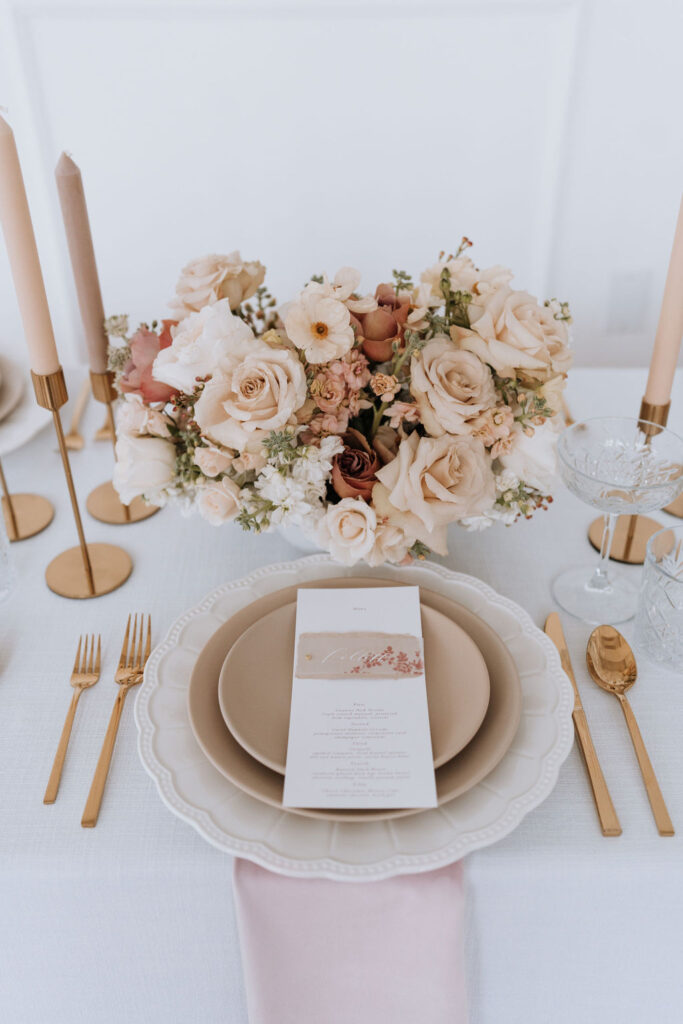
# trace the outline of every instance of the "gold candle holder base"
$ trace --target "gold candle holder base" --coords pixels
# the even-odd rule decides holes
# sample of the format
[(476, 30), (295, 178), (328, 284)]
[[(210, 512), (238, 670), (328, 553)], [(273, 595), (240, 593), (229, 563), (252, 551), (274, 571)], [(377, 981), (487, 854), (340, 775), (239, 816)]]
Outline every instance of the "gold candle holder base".
[[(94, 489), (87, 498), (86, 505), (89, 513), (97, 520), (112, 525), (125, 525), (145, 520), (159, 511), (158, 507), (146, 504), (141, 498), (137, 498), (129, 505), (123, 505), (111, 482), (105, 482)], [(112, 372), (96, 373), (91, 371), (90, 378), (94, 398), (106, 406), (106, 424), (107, 430), (105, 439), (110, 439), (115, 446), (116, 442), (115, 423), (112, 403), (117, 397), (113, 382)], [(103, 439), (98, 437), (103, 431), (98, 431), (97, 439)]]
[(664, 511), (679, 518), (683, 518), (683, 493), (671, 503), (665, 507)]
[[(652, 535), (662, 528), (662, 524), (646, 516), (636, 514), (620, 516), (617, 521), (609, 555), (609, 559), (626, 564), (644, 564), (647, 544)], [(642, 429), (648, 439), (660, 432), (667, 422), (670, 404), (656, 405), (642, 399), (639, 415)], [(591, 544), (597, 551), (601, 550), (604, 527), (604, 517), (599, 517), (592, 522), (588, 531), (588, 538)]]
[(10, 497), (2, 496), (2, 508), (8, 539), (12, 542), (22, 541), (36, 535), (41, 532), (52, 522), (54, 515), (54, 507), (47, 499), (39, 495), (28, 493), (14, 493)]
[(86, 506), (91, 516), (104, 523), (115, 525), (123, 525), (144, 520), (154, 515), (159, 511), (158, 507), (146, 504), (142, 498), (137, 497), (128, 505), (123, 505), (111, 482), (105, 482), (94, 489), (89, 495), (86, 502)]
[(85, 599), (104, 595), (113, 591), (123, 584), (131, 574), (133, 566), (130, 556), (122, 549), (110, 544), (98, 543), (86, 544), (92, 573), (92, 585), (84, 567), (82, 549), (78, 546), (66, 550), (50, 562), (45, 573), (48, 588), (61, 596), (72, 599)]
[(15, 494), (10, 494), (1, 463), (0, 464), (0, 488), (2, 492), (1, 506), (6, 530), (10, 542), (17, 542), (34, 536), (46, 528), (54, 518), (54, 509), (51, 503), (45, 498), (38, 495), (25, 493)]
[(64, 597), (79, 599), (96, 597), (110, 592), (126, 581), (132, 570), (132, 562), (129, 555), (120, 548), (107, 544), (86, 544), (59, 408), (64, 405), (68, 396), (61, 366), (56, 372), (43, 375), (31, 373), (37, 403), (52, 412), (53, 420), (73, 512), (79, 543), (78, 547), (71, 548), (59, 555), (47, 567), (45, 580), (52, 591)]

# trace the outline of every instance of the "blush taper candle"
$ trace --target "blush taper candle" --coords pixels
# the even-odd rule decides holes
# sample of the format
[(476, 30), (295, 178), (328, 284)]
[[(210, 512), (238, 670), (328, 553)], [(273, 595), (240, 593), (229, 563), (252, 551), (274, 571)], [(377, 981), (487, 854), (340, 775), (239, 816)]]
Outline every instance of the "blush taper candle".
[(0, 219), (5, 239), (32, 370), (39, 375), (51, 374), (59, 370), (59, 360), (25, 188), (13, 131), (0, 115)]
[(104, 327), (104, 310), (83, 184), (80, 169), (66, 153), (62, 153), (57, 165), (55, 173), (69, 252), (88, 352), (91, 372), (101, 374), (107, 371), (107, 350), (108, 342)]
[(644, 399), (654, 405), (666, 405), (670, 399), (674, 375), (683, 336), (683, 201), (682, 199), (677, 223), (651, 361)]

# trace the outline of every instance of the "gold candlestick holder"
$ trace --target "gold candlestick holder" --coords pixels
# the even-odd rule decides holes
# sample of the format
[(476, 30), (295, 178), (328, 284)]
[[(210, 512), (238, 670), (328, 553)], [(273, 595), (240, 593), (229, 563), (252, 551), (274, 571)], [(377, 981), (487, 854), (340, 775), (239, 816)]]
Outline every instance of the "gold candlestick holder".
[(61, 366), (57, 371), (45, 375), (31, 374), (37, 403), (52, 413), (53, 419), (79, 541), (79, 545), (63, 552), (49, 563), (45, 576), (49, 588), (62, 596), (77, 599), (84, 599), (103, 595), (116, 589), (128, 578), (132, 570), (132, 562), (129, 555), (119, 547), (101, 543), (86, 544), (59, 410), (69, 399)]
[[(651, 518), (638, 514), (618, 516), (609, 557), (613, 560), (628, 564), (644, 564), (647, 544), (652, 535), (662, 528), (662, 524)], [(671, 402), (664, 404), (655, 404), (648, 402), (643, 398), (641, 404), (639, 416), (647, 441), (651, 436), (655, 436), (666, 425)], [(601, 551), (604, 531), (604, 519), (600, 516), (591, 523), (588, 533), (589, 541), (596, 550)]]
[[(115, 525), (122, 525), (141, 521), (155, 514), (159, 509), (155, 506), (146, 504), (141, 497), (136, 497), (128, 506), (122, 503), (111, 481), (107, 481), (94, 489), (87, 498), (86, 507), (92, 516), (100, 521)], [(113, 409), (113, 402), (117, 396), (113, 383), (113, 374), (109, 372), (99, 373), (90, 372), (90, 379), (94, 398), (106, 406), (109, 434), (115, 450), (116, 440), (115, 423)]]
[(30, 493), (10, 493), (1, 462), (0, 463), (0, 488), (2, 492), (1, 503), (7, 535), (10, 542), (16, 542), (27, 539), (41, 532), (51, 523), (54, 515), (54, 509), (51, 503), (44, 497)]

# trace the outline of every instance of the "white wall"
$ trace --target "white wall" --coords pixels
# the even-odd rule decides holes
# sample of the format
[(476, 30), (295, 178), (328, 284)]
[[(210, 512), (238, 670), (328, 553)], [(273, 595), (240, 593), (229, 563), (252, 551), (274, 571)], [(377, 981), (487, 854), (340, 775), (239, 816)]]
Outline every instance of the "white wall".
[[(267, 264), (270, 287), (283, 301), (313, 273), (351, 263), (363, 270), (368, 288), (398, 265), (416, 272), (465, 233), (477, 243), (473, 254), (481, 263), (504, 262), (516, 269), (517, 286), (572, 301), (578, 363), (647, 363), (683, 180), (683, 133), (681, 129), (683, 6), (679, 0), (484, 0), (468, 2), (273, 0), (0, 0), (0, 97), (17, 134), (63, 362), (78, 358), (80, 331), (52, 175), (60, 150), (69, 150), (83, 170), (107, 312), (130, 312), (135, 320), (163, 315), (181, 265), (192, 256), (235, 248)], [(0, 346), (21, 346), (21, 333), (4, 248), (0, 245)]]

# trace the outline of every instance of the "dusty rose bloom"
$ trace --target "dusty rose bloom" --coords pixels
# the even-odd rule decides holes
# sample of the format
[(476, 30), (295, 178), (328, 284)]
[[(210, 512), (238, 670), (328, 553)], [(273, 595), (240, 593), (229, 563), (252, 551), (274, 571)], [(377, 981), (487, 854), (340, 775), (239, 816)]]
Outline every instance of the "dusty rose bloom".
[(332, 373), (343, 378), (349, 390), (357, 391), (363, 388), (369, 382), (371, 375), (366, 357), (357, 349), (353, 349), (340, 360), (336, 360), (329, 365), (328, 370)]
[(177, 322), (172, 320), (163, 320), (160, 335), (145, 327), (140, 327), (130, 339), (130, 358), (119, 381), (119, 388), (122, 392), (140, 395), (145, 402), (167, 402), (175, 392), (174, 388), (155, 380), (152, 375), (153, 364), (159, 351), (172, 345), (171, 328)]
[(470, 421), (469, 425), (473, 436), (481, 440), (485, 447), (489, 448), (491, 456), (495, 458), (509, 451), (512, 443), (512, 432), (514, 424), (514, 415), (509, 406), (503, 405), (487, 410), (474, 419)]
[(310, 387), (310, 393), (319, 409), (325, 413), (332, 413), (341, 406), (346, 396), (346, 383), (342, 377), (333, 373), (328, 369), (316, 375)]
[(380, 466), (379, 459), (362, 434), (351, 427), (343, 436), (344, 450), (334, 457), (332, 467), (332, 486), (340, 498), (361, 497), (369, 501), (376, 478), (375, 474)]
[(420, 416), (419, 410), (415, 404), (401, 401), (395, 401), (386, 409), (384, 415), (389, 419), (389, 425), (396, 430), (402, 422), (413, 423), (419, 422)]
[(370, 384), (372, 390), (375, 395), (383, 397), (385, 401), (393, 397), (401, 388), (396, 376), (382, 373), (376, 373), (372, 378)]

